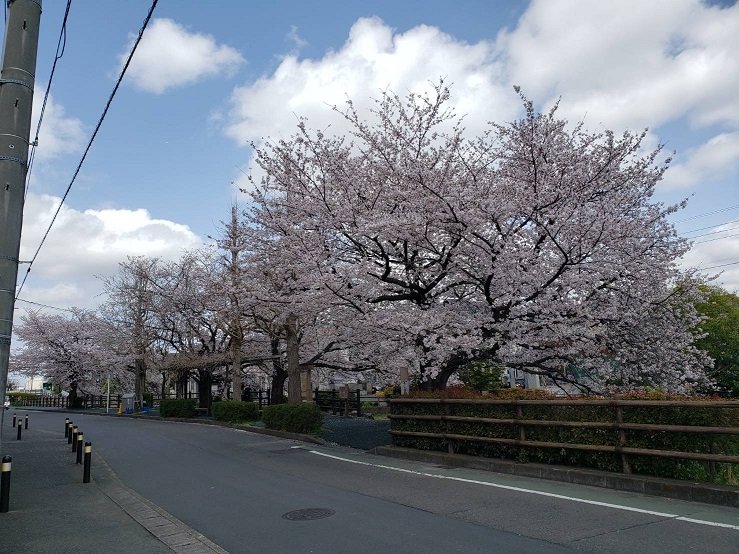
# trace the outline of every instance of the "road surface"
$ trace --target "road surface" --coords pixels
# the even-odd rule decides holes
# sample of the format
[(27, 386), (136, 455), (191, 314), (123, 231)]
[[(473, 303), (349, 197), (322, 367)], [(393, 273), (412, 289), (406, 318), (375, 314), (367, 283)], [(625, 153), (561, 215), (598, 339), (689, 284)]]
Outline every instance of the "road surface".
[[(70, 416), (125, 484), (230, 552), (291, 553), (305, 552), (340, 553), (564, 552), (571, 551), (610, 552), (739, 552), (739, 510), (554, 482), (384, 458), (348, 448), (319, 447), (300, 442), (207, 425), (74, 414)], [(62, 442), (64, 413), (33, 413), (33, 426), (59, 432)]]

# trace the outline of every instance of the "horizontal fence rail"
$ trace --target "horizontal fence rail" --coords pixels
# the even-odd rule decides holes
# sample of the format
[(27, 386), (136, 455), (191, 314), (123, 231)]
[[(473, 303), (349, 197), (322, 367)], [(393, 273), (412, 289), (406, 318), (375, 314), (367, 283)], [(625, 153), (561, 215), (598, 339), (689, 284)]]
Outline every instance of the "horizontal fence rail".
[[(460, 443), (468, 442), (492, 444), (513, 447), (572, 450), (620, 455), (623, 473), (631, 473), (630, 456), (639, 456), (691, 460), (713, 463), (739, 464), (739, 455), (712, 452), (693, 452), (677, 450), (632, 447), (627, 445), (627, 432), (680, 433), (739, 436), (739, 426), (679, 425), (624, 422), (624, 411), (630, 408), (731, 409), (739, 411), (739, 401), (694, 401), (614, 400), (573, 400), (431, 399), (426, 398), (412, 399), (389, 399), (391, 410), (391, 434), (396, 444), (396, 437), (406, 437), (444, 441), (451, 454)], [(526, 431), (531, 428), (607, 429), (615, 432), (614, 444), (591, 444), (568, 442), (527, 440)], [(613, 413), (609, 421), (587, 421), (524, 418), (524, 408), (544, 408), (553, 407), (603, 408), (601, 414), (606, 414), (605, 409), (612, 409)], [(502, 426), (518, 432), (518, 438), (508, 438), (454, 433), (447, 428), (452, 424), (477, 424), (485, 426)], [(467, 406), (481, 407), (486, 405), (515, 408), (515, 417), (485, 417), (448, 414), (451, 409)], [(442, 428), (442, 432), (427, 432), (398, 429), (396, 422), (414, 422), (438, 423)], [(408, 409), (416, 405), (428, 411), (429, 406), (437, 406), (446, 413), (428, 414), (396, 413), (402, 409)]]

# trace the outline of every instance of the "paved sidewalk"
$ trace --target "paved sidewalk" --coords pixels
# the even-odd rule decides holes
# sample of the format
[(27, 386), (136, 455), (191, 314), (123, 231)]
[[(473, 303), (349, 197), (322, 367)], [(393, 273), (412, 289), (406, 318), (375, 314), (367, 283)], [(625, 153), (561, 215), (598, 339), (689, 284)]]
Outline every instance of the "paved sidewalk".
[[(225, 551), (163, 510), (124, 486), (100, 456), (93, 454), (92, 483), (82, 484), (82, 466), (75, 463), (75, 456), (63, 435), (64, 416), (60, 414), (59, 433), (33, 428), (33, 411), (6, 410), (2, 436), (2, 454), (12, 456), (10, 511), (0, 515), (0, 552), (37, 553), (129, 553), (133, 552), (150, 553), (221, 553)], [(29, 429), (22, 432), (22, 441), (16, 441), (16, 430), (11, 427), (13, 412), (21, 417), (29, 414)]]

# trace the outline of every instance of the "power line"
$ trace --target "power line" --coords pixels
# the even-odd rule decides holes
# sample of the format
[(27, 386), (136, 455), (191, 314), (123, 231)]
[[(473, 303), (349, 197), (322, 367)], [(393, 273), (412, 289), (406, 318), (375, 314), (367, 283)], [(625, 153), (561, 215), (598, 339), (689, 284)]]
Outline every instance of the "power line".
[(45, 111), (57, 64), (59, 60), (63, 57), (66, 46), (66, 39), (67, 35), (66, 30), (67, 22), (72, 0), (68, 0), (61, 27), (58, 41), (54, 61), (50, 73), (37, 125), (34, 139), (31, 144), (31, 151), (29, 157), (28, 170), (26, 178), (26, 182), (24, 198), (27, 196), (31, 178), (36, 149), (38, 145), (39, 134), (44, 116)]
[(723, 267), (735, 265), (739, 264), (739, 260), (733, 262), (716, 265), (703, 268), (696, 268), (702, 270), (706, 270), (718, 268)]
[(62, 311), (73, 312), (73, 310), (68, 309), (41, 303), (36, 302), (23, 299), (20, 298), (16, 298), (16, 301), (18, 301), (42, 307), (49, 308)]
[(701, 237), (713, 235), (727, 232), (739, 229), (739, 227), (731, 227), (731, 228), (719, 230), (692, 236), (693, 237), (685, 237), (689, 240), (690, 240)]
[(695, 229), (688, 231), (686, 231), (682, 234), (685, 234), (711, 229), (725, 225), (727, 225), (739, 222), (739, 218), (735, 220), (729, 221), (714, 225), (704, 227)]
[[(721, 233), (727, 233), (730, 231), (736, 231), (739, 227), (730, 227), (727, 229), (721, 229), (717, 231), (712, 231), (709, 233), (702, 233), (699, 235), (694, 235), (691, 237), (682, 237), (688, 239), (686, 240), (691, 240), (696, 239), (702, 237), (707, 237), (713, 235), (717, 235)], [(718, 240), (724, 238), (729, 238), (727, 237), (719, 237), (711, 240)], [(707, 242), (705, 241), (697, 241), (700, 242)], [(730, 237), (735, 235), (729, 235)]]
[(55, 221), (78, 175), (90, 149), (105, 118), (115, 95), (131, 62), (134, 54), (140, 42), (147, 27), (158, 2), (158, 0), (153, 0), (136, 39), (123, 67), (94, 130), (59, 205), (30, 262), (20, 286), (16, 294), (16, 299), (22, 290), (33, 265), (52, 228)]
[(677, 223), (691, 220), (696, 219), (707, 216), (732, 210), (739, 208), (739, 205), (734, 205), (728, 207), (699, 214), (689, 217), (674, 221), (673, 223)]
[(698, 244), (710, 242), (720, 240), (722, 240), (734, 237), (739, 236), (739, 233), (734, 233), (736, 234), (729, 235), (722, 237), (713, 238), (695, 242), (694, 244)]

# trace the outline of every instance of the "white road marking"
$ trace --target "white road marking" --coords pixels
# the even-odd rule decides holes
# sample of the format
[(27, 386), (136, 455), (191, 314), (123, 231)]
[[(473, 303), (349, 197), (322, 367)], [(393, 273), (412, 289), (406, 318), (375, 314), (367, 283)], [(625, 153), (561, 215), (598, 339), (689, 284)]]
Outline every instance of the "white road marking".
[(350, 463), (422, 476), (426, 477), (456, 481), (486, 486), (565, 500), (626, 511), (651, 515), (693, 523), (730, 529), (739, 531), (739, 525), (735, 525), (696, 519), (669, 513), (655, 511), (617, 504), (585, 499), (519, 487), (477, 480), (417, 471), (386, 465), (360, 461), (324, 453), (314, 450), (308, 450), (313, 454)]

